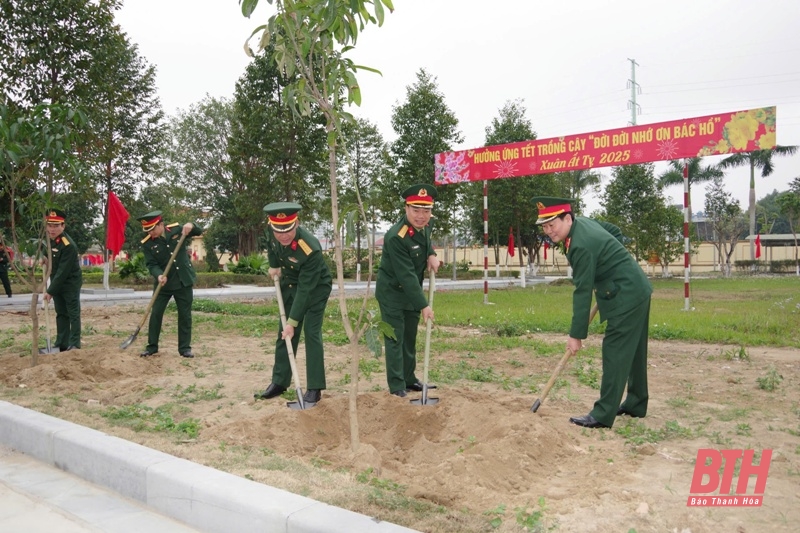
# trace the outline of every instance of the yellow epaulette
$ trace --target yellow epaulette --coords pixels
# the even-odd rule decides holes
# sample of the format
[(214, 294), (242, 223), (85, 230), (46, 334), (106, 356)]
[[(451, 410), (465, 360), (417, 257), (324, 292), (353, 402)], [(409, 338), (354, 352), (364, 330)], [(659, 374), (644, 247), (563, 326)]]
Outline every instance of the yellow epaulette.
[(166, 226), (168, 228), (172, 228), (180, 225), (180, 223), (176, 223), (178, 222), (174, 223), (173, 223)]
[(149, 240), (150, 239), (150, 235), (147, 235), (146, 237), (141, 240), (142, 245), (143, 244)]
[(70, 244), (69, 240), (65, 237), (62, 236), (62, 241), (65, 246), (69, 246)]
[(398, 236), (401, 238), (404, 238), (408, 230), (408, 226), (404, 224), (398, 232)]
[(312, 253), (312, 249), (311, 248), (303, 239), (298, 239), (298, 243), (300, 247), (306, 255), (310, 255)]

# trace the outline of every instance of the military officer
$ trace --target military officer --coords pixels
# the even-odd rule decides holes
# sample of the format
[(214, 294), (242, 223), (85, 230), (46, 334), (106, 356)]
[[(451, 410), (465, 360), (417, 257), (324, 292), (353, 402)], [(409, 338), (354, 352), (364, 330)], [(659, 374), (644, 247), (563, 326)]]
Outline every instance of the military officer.
[(161, 288), (154, 302), (149, 320), (148, 337), (148, 344), (140, 356), (147, 357), (158, 353), (160, 334), (164, 312), (170, 299), (175, 298), (178, 316), (178, 352), (183, 357), (190, 358), (194, 357), (191, 347), (192, 327), (191, 311), (193, 299), (193, 285), (196, 279), (196, 275), (189, 258), (188, 249), (188, 240), (184, 241), (167, 275), (163, 275), (165, 268), (182, 235), (189, 237), (202, 235), (203, 229), (194, 223), (188, 222), (182, 225), (175, 223), (165, 225), (161, 211), (153, 211), (138, 218), (142, 225), (142, 229), (149, 234), (141, 241), (147, 268), (154, 278), (154, 288), (160, 284)]
[(291, 383), (292, 377), (286, 341), (290, 339), (295, 355), (299, 344), (300, 330), (304, 332), (306, 351), (306, 391), (303, 396), (304, 403), (315, 403), (321, 400), (321, 391), (326, 388), (322, 326), (324, 313), (331, 290), (332, 277), (323, 257), (318, 239), (299, 224), (300, 205), (292, 202), (275, 202), (265, 206), (263, 211), (267, 214), (269, 226), (267, 231), (269, 270), (270, 277), (278, 276), (287, 320), (286, 326), (279, 324), (271, 383), (264, 391), (255, 395), (256, 399), (270, 399), (283, 393)]
[(65, 352), (81, 348), (81, 321), (80, 292), (82, 284), (82, 272), (77, 248), (72, 238), (65, 233), (65, 213), (57, 209), (51, 209), (46, 215), (46, 229), (51, 250), (52, 264), (50, 271), (50, 282), (44, 295), (44, 299), (48, 301), (52, 299), (56, 313), (57, 336), (54, 346)]
[[(538, 210), (538, 223), (554, 243), (563, 243), (567, 259), (573, 271), (573, 314), (567, 345), (569, 350), (576, 354), (587, 336), (592, 295), (594, 291), (601, 319), (607, 322), (602, 348), (603, 371), (599, 398), (588, 415), (569, 418), (571, 423), (588, 428), (612, 427), (616, 416), (645, 417), (648, 404), (647, 365), (649, 315), (652, 287), (642, 269), (621, 243), (619, 229), (612, 225), (604, 226), (594, 220), (573, 214), (570, 199), (547, 197), (537, 197), (532, 199)], [(626, 401), (620, 403), (627, 387)]]
[(5, 244), (0, 244), (0, 280), (8, 297), (12, 298), (12, 290), (8, 274), (8, 270), (11, 260), (9, 251)]
[[(383, 247), (376, 285), (376, 295), (383, 320), (392, 326), (396, 339), (385, 337), (385, 355), (387, 380), (390, 393), (403, 398), (410, 391), (422, 391), (424, 385), (416, 378), (416, 341), (420, 316), (426, 321), (435, 317), (422, 288), (423, 279), (426, 270), (438, 271), (440, 263), (432, 247), (430, 222), (437, 191), (431, 184), (416, 184), (406, 189), (402, 194), (405, 201), (405, 215), (385, 234)], [(432, 389), (435, 385), (427, 385)]]

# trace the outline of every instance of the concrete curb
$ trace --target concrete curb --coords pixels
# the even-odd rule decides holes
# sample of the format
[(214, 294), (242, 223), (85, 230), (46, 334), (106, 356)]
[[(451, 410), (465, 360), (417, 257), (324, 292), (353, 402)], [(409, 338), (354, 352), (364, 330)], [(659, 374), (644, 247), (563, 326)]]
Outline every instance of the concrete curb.
[(316, 533), (413, 533), (413, 530), (343, 509), (201, 465), (4, 401), (0, 401), (0, 444), (140, 502), (163, 514), (202, 531), (211, 533), (246, 532)]

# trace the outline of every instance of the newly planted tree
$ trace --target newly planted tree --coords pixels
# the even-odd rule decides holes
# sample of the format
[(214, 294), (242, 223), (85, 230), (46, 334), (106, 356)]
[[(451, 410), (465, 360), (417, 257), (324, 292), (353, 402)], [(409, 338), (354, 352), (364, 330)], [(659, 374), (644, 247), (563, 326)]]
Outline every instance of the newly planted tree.
[[(252, 35), (260, 35), (258, 46), (261, 50), (271, 45), (275, 48), (274, 59), (281, 71), (292, 82), (283, 89), (284, 102), (299, 116), (308, 116), (320, 111), (325, 119), (325, 129), (327, 134), (331, 212), (333, 221), (339, 307), (346, 333), (353, 349), (351, 366), (350, 417), (351, 446), (354, 452), (358, 450), (359, 443), (356, 407), (359, 352), (358, 341), (370, 324), (366, 319), (366, 304), (369, 293), (369, 283), (355, 326), (351, 321), (345, 296), (342, 254), (343, 244), (338, 231), (340, 220), (337, 175), (337, 155), (343, 123), (353, 121), (353, 116), (344, 109), (349, 104), (361, 105), (361, 94), (356, 75), (359, 70), (376, 70), (355, 64), (346, 54), (355, 46), (359, 35), (369, 24), (383, 25), (385, 9), (393, 10), (392, 0), (311, 0), (304, 2), (277, 0), (266, 0), (277, 9), (265, 25), (259, 26)], [(239, 0), (243, 15), (249, 18), (258, 4), (258, 0)], [(367, 219), (359, 192), (356, 196), (361, 217)], [(371, 246), (369, 255), (371, 264), (372, 250)]]
[(47, 265), (51, 264), (49, 257), (50, 247), (45, 245), (45, 213), (56, 204), (54, 194), (47, 190), (47, 184), (52, 182), (52, 175), (70, 174), (73, 183), (79, 183), (81, 174), (72, 147), (77, 136), (76, 132), (84, 125), (83, 115), (71, 109), (56, 105), (37, 105), (28, 110), (22, 110), (0, 103), (0, 173), (3, 177), (3, 195), (8, 198), (10, 209), (10, 228), (13, 248), (23, 253), (33, 260), (27, 267), (16, 261), (12, 264), (18, 278), (23, 280), (32, 294), (29, 312), (32, 322), (32, 366), (38, 364), (38, 315), (36, 309), (44, 278), (36, 267), (40, 258), (48, 258)]

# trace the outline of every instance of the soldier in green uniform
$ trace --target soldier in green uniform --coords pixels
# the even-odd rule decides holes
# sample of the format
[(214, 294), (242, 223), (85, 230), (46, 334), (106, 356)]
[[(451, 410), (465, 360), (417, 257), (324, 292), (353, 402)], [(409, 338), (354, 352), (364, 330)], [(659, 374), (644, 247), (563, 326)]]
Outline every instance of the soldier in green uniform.
[[(587, 336), (592, 295), (594, 290), (601, 319), (607, 321), (602, 347), (602, 375), (600, 397), (587, 415), (570, 418), (570, 422), (588, 428), (612, 427), (616, 416), (644, 417), (647, 411), (648, 399), (647, 371), (648, 331), (652, 288), (644, 272), (620, 241), (620, 230), (611, 224), (602, 225), (593, 219), (573, 215), (569, 198), (538, 197), (533, 199), (539, 214), (537, 222), (554, 243), (563, 243), (567, 259), (573, 271), (573, 313), (567, 346), (575, 354)], [(627, 387), (627, 395), (624, 402), (620, 403)]]
[(0, 280), (8, 297), (12, 298), (12, 290), (8, 274), (8, 270), (10, 263), (10, 254), (5, 244), (0, 244)]
[(65, 352), (81, 348), (81, 321), (80, 292), (82, 284), (82, 271), (80, 265), (79, 254), (74, 242), (65, 232), (65, 212), (53, 208), (46, 216), (46, 228), (48, 235), (52, 258), (52, 267), (50, 271), (50, 282), (44, 297), (48, 301), (52, 299), (56, 313), (57, 337), (54, 346)]
[[(424, 385), (416, 378), (416, 341), (420, 317), (425, 321), (433, 320), (434, 314), (422, 289), (423, 278), (426, 270), (438, 271), (440, 263), (432, 247), (430, 221), (437, 190), (430, 184), (415, 184), (401, 193), (405, 201), (405, 216), (387, 231), (385, 236), (376, 285), (376, 294), (383, 321), (391, 325), (397, 339), (385, 338), (386, 375), (390, 393), (404, 398), (408, 391), (422, 391)], [(431, 389), (436, 388), (433, 384), (427, 386)]]
[(286, 326), (279, 324), (275, 350), (275, 361), (272, 374), (272, 381), (264, 391), (255, 395), (256, 399), (270, 399), (283, 393), (291, 383), (292, 377), (286, 341), (290, 339), (295, 355), (299, 344), (299, 331), (304, 331), (306, 351), (306, 391), (303, 396), (304, 403), (315, 403), (321, 400), (321, 391), (326, 389), (322, 327), (324, 313), (331, 290), (332, 277), (322, 255), (320, 243), (316, 237), (299, 225), (298, 214), (302, 208), (299, 204), (291, 202), (275, 202), (264, 207), (271, 229), (267, 229), (269, 270), (270, 277), (278, 276), (287, 320)]
[[(159, 340), (164, 312), (170, 299), (175, 298), (178, 316), (178, 352), (183, 357), (190, 358), (194, 357), (191, 349), (192, 323), (191, 311), (193, 299), (193, 285), (196, 279), (196, 275), (189, 258), (188, 249), (189, 237), (202, 235), (203, 229), (190, 221), (183, 225), (176, 223), (165, 225), (161, 211), (154, 211), (138, 218), (142, 225), (142, 229), (149, 234), (142, 241), (146, 265), (154, 280), (154, 289), (159, 283), (162, 287), (154, 302), (149, 320), (148, 337), (148, 344), (140, 356), (147, 357), (156, 354), (159, 348)], [(176, 256), (168, 274), (164, 277), (164, 271), (171, 256), (180, 239), (181, 234), (187, 236)]]

